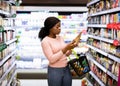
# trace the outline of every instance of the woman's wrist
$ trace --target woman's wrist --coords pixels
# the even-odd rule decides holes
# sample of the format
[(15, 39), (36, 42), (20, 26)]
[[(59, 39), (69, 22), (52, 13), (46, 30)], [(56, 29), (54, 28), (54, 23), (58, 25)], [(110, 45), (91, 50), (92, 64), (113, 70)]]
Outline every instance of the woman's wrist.
[(68, 56), (72, 53), (72, 50), (68, 50), (65, 55)]
[(62, 49), (63, 54), (65, 54), (67, 50), (66, 49)]

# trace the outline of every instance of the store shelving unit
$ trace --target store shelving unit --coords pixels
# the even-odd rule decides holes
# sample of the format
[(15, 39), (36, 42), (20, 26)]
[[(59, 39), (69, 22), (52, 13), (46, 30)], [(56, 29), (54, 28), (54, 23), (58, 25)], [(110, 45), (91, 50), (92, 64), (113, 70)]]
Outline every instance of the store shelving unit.
[(120, 7), (116, 7), (118, 8), (111, 9), (97, 13), (88, 15), (88, 17), (97, 16), (106, 14), (115, 12), (119, 12), (120, 11)]
[(87, 4), (87, 7), (91, 5), (100, 1), (101, 0), (93, 0)]
[(1, 0), (0, 3), (0, 86), (14, 86), (16, 85), (15, 81), (16, 83), (16, 61), (15, 63), (16, 57), (16, 43), (17, 39), (15, 37), (14, 21), (14, 17), (13, 19), (12, 17), (14, 10), (12, 8), (12, 3), (9, 2), (12, 0)]
[[(117, 48), (120, 47), (119, 44), (116, 47), (114, 44), (114, 40), (117, 39), (119, 42), (120, 44), (120, 40), (117, 38), (119, 37), (118, 34), (116, 36), (112, 34), (114, 33), (115, 34), (115, 30), (117, 32), (114, 28), (108, 29), (108, 24), (116, 23), (117, 25), (120, 21), (119, 19), (120, 17), (119, 13), (120, 11), (120, 1), (116, 2), (114, 1), (114, 5), (114, 7), (105, 7), (106, 6), (109, 4), (109, 5), (113, 3), (111, 3), (107, 0), (93, 0), (87, 4), (88, 9), (89, 7), (88, 20), (88, 35), (87, 46), (88, 46), (90, 50), (91, 51), (87, 53), (87, 56), (89, 60), (91, 68), (91, 72), (89, 73), (97, 82), (99, 86), (116, 86), (116, 84), (118, 81), (118, 72), (115, 73), (115, 71), (120, 70), (117, 67), (118, 66), (120, 65), (120, 56), (115, 54), (119, 52), (117, 52)], [(115, 67), (111, 66), (112, 67), (110, 71), (110, 61), (117, 64), (116, 65), (116, 70)], [(106, 61), (102, 59), (105, 57), (107, 58), (107, 60), (106, 64), (103, 65), (102, 62), (103, 60), (104, 62)], [(103, 79), (103, 77), (102, 73), (105, 73), (107, 77), (105, 77), (106, 79), (107, 80)], [(110, 33), (108, 32), (103, 36), (104, 33), (101, 33), (105, 31), (107, 32), (108, 30), (112, 31)], [(112, 50), (111, 46), (115, 47), (115, 52), (109, 50)], [(99, 8), (94, 8), (101, 5), (98, 4), (102, 4), (103, 7)], [(106, 37), (105, 35), (108, 34), (110, 35)], [(101, 74), (102, 77), (100, 78), (99, 74)], [(106, 44), (107, 45), (102, 45), (102, 43)], [(98, 31), (97, 35), (95, 32), (97, 32)], [(115, 17), (117, 17), (116, 19), (115, 21)], [(106, 78), (111, 77), (108, 79)], [(107, 4), (104, 3), (107, 2)], [(93, 66), (94, 64), (96, 66)], [(118, 15), (113, 15), (116, 14)], [(111, 17), (112, 14), (112, 19)], [(112, 20), (113, 18), (113, 22)], [(93, 65), (91, 65), (92, 63)], [(95, 82), (94, 84), (96, 84)], [(105, 16), (107, 17), (104, 17)], [(101, 30), (102, 29), (104, 30)], [(113, 30), (113, 33), (112, 32)]]
[(90, 73), (95, 80), (102, 86), (105, 86), (105, 84), (94, 74), (91, 70)]
[(117, 77), (104, 67), (94, 59), (93, 58), (95, 57), (91, 57), (93, 56), (89, 54), (87, 55), (91, 58), (88, 60), (90, 60), (98, 67), (103, 71), (109, 75), (110, 76), (117, 81), (118, 79), (118, 77)]

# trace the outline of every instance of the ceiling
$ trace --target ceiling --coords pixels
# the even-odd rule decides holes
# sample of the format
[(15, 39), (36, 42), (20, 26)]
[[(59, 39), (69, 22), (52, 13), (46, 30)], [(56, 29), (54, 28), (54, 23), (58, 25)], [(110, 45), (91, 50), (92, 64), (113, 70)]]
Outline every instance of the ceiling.
[(21, 6), (86, 6), (88, 2), (88, 0), (22, 0), (22, 2)]

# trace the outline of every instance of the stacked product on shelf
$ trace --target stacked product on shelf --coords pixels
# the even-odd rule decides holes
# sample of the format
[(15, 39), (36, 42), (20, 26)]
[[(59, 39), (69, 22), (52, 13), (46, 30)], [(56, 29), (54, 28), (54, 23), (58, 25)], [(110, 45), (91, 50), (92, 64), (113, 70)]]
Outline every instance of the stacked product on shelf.
[(89, 48), (89, 52), (87, 54), (90, 63), (91, 71), (88, 76), (88, 78), (94, 86), (113, 86), (117, 86), (118, 80), (119, 71), (120, 61), (120, 0), (92, 0), (87, 4), (88, 10), (89, 8), (88, 15), (88, 26), (87, 30), (88, 34), (87, 44)]
[(15, 61), (16, 53), (16, 43), (17, 39), (15, 37), (15, 29), (13, 28), (14, 24), (14, 19), (12, 17), (13, 12), (12, 5), (9, 1), (10, 0), (5, 1), (7, 0), (0, 0), (0, 86), (16, 86), (16, 82), (15, 84), (16, 78), (15, 76), (16, 72), (16, 65)]

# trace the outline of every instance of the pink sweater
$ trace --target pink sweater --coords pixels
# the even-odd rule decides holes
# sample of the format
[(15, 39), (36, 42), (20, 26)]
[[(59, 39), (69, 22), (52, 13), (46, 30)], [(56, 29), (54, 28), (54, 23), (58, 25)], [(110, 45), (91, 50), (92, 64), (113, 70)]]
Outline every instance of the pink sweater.
[(67, 56), (64, 54), (63, 54), (62, 50), (66, 45), (62, 37), (60, 36), (55, 37), (57, 38), (51, 38), (47, 36), (42, 40), (41, 44), (43, 51), (45, 55), (49, 61), (49, 66), (54, 67), (65, 67), (67, 64)]

